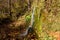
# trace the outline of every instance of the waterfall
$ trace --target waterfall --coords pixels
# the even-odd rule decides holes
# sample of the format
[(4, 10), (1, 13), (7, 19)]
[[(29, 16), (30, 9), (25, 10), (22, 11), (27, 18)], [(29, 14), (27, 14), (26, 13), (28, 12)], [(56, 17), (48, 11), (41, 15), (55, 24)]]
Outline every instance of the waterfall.
[(29, 26), (26, 30), (26, 31), (19, 35), (22, 36), (26, 36), (28, 32), (29, 29), (32, 28), (33, 22), (34, 22), (34, 18), (35, 6), (32, 11), (31, 18), (31, 22)]

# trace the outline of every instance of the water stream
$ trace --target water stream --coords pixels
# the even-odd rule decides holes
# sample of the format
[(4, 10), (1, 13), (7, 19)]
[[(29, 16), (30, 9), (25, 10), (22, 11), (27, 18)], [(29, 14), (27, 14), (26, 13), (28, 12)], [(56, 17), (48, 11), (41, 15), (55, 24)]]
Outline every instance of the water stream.
[(27, 29), (26, 30), (26, 31), (19, 35), (22, 36), (26, 36), (28, 32), (29, 29), (32, 28), (33, 22), (34, 22), (34, 18), (35, 6), (32, 11), (31, 18), (31, 22)]

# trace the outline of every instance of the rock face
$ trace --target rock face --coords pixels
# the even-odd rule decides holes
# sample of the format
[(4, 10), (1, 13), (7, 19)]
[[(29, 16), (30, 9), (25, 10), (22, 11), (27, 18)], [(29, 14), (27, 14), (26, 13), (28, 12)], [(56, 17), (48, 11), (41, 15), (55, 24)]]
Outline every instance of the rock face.
[[(36, 27), (36, 29), (34, 28), (34, 31), (36, 31), (37, 35), (39, 35), (39, 38), (40, 38), (40, 33), (41, 33), (40, 31), (42, 30), (42, 31), (45, 31), (45, 34), (44, 34), (44, 32), (42, 34), (43, 36), (42, 36), (42, 40), (48, 39), (46, 38), (44, 39), (45, 36), (45, 34), (50, 35), (50, 36), (53, 36), (57, 38), (57, 40), (60, 40), (59, 38), (60, 38), (59, 34), (60, 35), (60, 0), (9, 0), (7, 1), (7, 0), (0, 0), (0, 40), (18, 40), (19, 39), (19, 40), (24, 40), (25, 37), (23, 37), (20, 39), (20, 37), (17, 37), (22, 32), (26, 30), (25, 28), (26, 28), (26, 25), (28, 26), (29, 24), (28, 22), (26, 22), (26, 19), (25, 18), (27, 14), (29, 15), (30, 13), (29, 12), (31, 11), (31, 8), (33, 9), (33, 7), (31, 7), (35, 5), (36, 6), (36, 10), (34, 15), (36, 20), (34, 20), (35, 22), (34, 22), (35, 24), (33, 25), (34, 27)], [(32, 39), (32, 40), (34, 39), (34, 40), (38, 40), (35, 38), (35, 33), (33, 32), (33, 33), (29, 33), (29, 35), (27, 35), (28, 37), (27, 37), (27, 40), (31, 40)], [(41, 20), (38, 20), (40, 18)], [(41, 23), (39, 24), (39, 22)], [(56, 36), (54, 36), (55, 34)], [(41, 29), (41, 30), (38, 29)], [(36, 3), (36, 2), (38, 2)], [(39, 16), (39, 15), (41, 15)], [(38, 17), (40, 17), (38, 18)], [(29, 21), (30, 19), (28, 21)], [(26, 24), (26, 23), (28, 23)], [(40, 25), (40, 24), (42, 24)], [(57, 31), (55, 32), (55, 31)], [(41, 13), (41, 14), (40, 14)], [(37, 15), (38, 15), (38, 16)], [(42, 22), (41, 21), (42, 21)], [(35, 25), (35, 26), (34, 25)], [(46, 33), (47, 32), (47, 33)], [(47, 33), (48, 33), (48, 34)], [(58, 38), (57, 37), (58, 37)], [(35, 39), (34, 38), (35, 38)]]
[[(17, 40), (16, 37), (16, 35), (17, 37), (19, 33), (20, 34), (21, 29), (22, 31), (25, 30), (26, 26), (25, 28), (26, 24), (26, 22), (25, 15), (28, 10), (29, 12), (29, 9), (31, 5), (30, 2), (31, 4), (31, 0), (30, 1), (26, 0), (7, 0), (9, 1), (5, 0), (0, 0), (0, 40), (11, 40), (9, 39), (14, 40), (15, 37), (15, 40)], [(11, 37), (12, 37), (12, 38), (11, 39)]]
[[(15, 38), (16, 39), (16, 36), (18, 36), (18, 34), (20, 34), (21, 29), (22, 30), (22, 33), (25, 29), (26, 28), (25, 26), (26, 26), (26, 22), (25, 22), (25, 13), (30, 10), (28, 10), (30, 8), (31, 4), (29, 4), (29, 1), (24, 0), (22, 1), (22, 0), (15, 0), (13, 1), (13, 0), (8, 0), (9, 1), (5, 0), (5, 1), (2, 1), (2, 3), (1, 4), (3, 4), (5, 1), (7, 1), (8, 3), (6, 4), (7, 6), (6, 7), (7, 9), (8, 9), (8, 12), (6, 13), (5, 6), (4, 5), (1, 5), (1, 6), (4, 6), (3, 8), (4, 10), (2, 10), (3, 12), (1, 12), (2, 14), (0, 19), (1, 19), (1, 23), (2, 25), (0, 26), (1, 27), (1, 34), (3, 33), (3, 34), (5, 34), (5, 35), (1, 35), (2, 36), (1, 39), (7, 39), (7, 40), (10, 40), (10, 39), (13, 40)], [(4, 31), (2, 32), (2, 30)], [(3, 29), (3, 28), (5, 28)], [(30, 2), (31, 3), (31, 2)], [(8, 4), (8, 5), (7, 4)], [(8, 7), (8, 8), (7, 8)], [(27, 24), (28, 25), (28, 24)], [(4, 37), (4, 38), (3, 38)], [(11, 37), (12, 37), (12, 38)]]

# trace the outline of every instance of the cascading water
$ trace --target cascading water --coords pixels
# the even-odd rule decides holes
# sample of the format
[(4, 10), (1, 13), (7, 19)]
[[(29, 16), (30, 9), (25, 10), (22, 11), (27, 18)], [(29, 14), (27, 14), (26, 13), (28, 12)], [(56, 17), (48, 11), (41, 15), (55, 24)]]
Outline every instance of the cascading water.
[(29, 29), (33, 27), (32, 26), (34, 21), (34, 16), (35, 6), (32, 11), (31, 18), (31, 22), (29, 26), (26, 30), (26, 31), (19, 35), (22, 36), (26, 36), (28, 32)]

